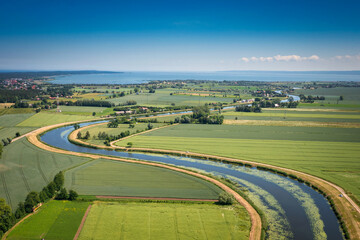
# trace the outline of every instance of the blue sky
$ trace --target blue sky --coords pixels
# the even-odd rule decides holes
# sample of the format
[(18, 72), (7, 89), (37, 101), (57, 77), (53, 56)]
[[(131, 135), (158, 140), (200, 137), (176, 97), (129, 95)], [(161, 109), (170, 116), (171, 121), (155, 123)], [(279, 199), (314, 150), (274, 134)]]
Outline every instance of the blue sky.
[(137, 71), (199, 71), (234, 70), (360, 70), (360, 1), (336, 1), (332, 0), (322, 1), (292, 0), (202, 1), (188, 0), (146, 1), (128, 0), (124, 1), (58, 0), (46, 1), (34, 0), (0, 1), (0, 69), (47, 70), (66, 70), (83, 69)]

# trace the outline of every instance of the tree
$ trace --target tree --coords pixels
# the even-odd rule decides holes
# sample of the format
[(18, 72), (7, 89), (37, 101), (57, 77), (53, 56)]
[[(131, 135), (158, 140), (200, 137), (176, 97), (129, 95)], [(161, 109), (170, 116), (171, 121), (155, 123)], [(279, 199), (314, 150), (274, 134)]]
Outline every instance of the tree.
[(15, 221), (14, 217), (12, 213), (11, 207), (7, 204), (6, 203), (5, 199), (0, 198), (0, 235), (2, 231), (4, 234), (7, 230), (11, 228)]
[(31, 191), (27, 196), (24, 204), (26, 213), (29, 213), (33, 211), (33, 207), (35, 207), (39, 202), (40, 204), (40, 198), (38, 193), (34, 191)]
[(55, 194), (56, 190), (56, 186), (54, 182), (53, 181), (49, 183), (46, 188), (47, 188), (47, 190), (49, 194), (49, 196), (48, 194), (49, 198), (53, 197)]
[(75, 130), (76, 130), (80, 128), (80, 125), (77, 123), (73, 125)]
[(80, 139), (82, 138), (82, 135), (80, 131), (77, 133), (77, 138)]
[(85, 137), (83, 138), (88, 139), (90, 138), (90, 134), (89, 131), (87, 131)]
[(133, 124), (129, 124), (129, 128), (134, 128), (136, 126)]
[(232, 205), (233, 203), (233, 197), (229, 194), (225, 192), (224, 192), (220, 194), (218, 200), (218, 204), (223, 205)]
[(344, 97), (342, 96), (340, 96), (339, 100), (342, 101), (344, 100)]
[(93, 111), (92, 116), (95, 116), (96, 114), (96, 112), (94, 112)]
[(18, 206), (15, 212), (15, 217), (18, 219), (22, 218), (26, 213), (25, 208), (25, 206), (23, 202), (19, 202), (18, 205)]
[(55, 199), (60, 200), (67, 200), (69, 197), (66, 189), (65, 188), (61, 188), (60, 192), (58, 193)]
[(130, 149), (133, 145), (133, 143), (132, 142), (128, 142), (127, 145)]
[(72, 190), (69, 191), (69, 195), (68, 199), (71, 201), (76, 200), (78, 196), (78, 193), (76, 191)]
[(18, 137), (20, 136), (20, 133), (18, 132), (17, 131), (15, 136)]
[(153, 126), (150, 122), (147, 127), (148, 130), (150, 130), (154, 127)]
[(53, 181), (55, 184), (55, 189), (57, 190), (61, 190), (59, 189), (63, 186), (64, 182), (64, 175), (62, 171), (60, 171), (60, 172), (56, 174)]

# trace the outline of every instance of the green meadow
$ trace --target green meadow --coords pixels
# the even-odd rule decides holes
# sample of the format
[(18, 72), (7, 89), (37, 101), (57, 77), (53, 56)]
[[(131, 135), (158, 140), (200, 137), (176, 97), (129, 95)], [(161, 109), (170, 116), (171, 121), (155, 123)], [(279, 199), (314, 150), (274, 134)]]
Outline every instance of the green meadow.
[(53, 200), (45, 204), (39, 209), (37, 213), (27, 219), (23, 222), (10, 233), (7, 239), (12, 240), (19, 239), (36, 240), (40, 239), (55, 240), (69, 240), (73, 239), (79, 226), (85, 212), (90, 202), (53, 201)]
[(92, 207), (79, 237), (80, 240), (91, 239), (127, 239), (131, 240), (144, 239), (242, 239), (249, 239), (250, 220), (244, 208), (236, 206), (223, 207), (213, 204), (194, 204), (164, 203), (95, 203)]
[(138, 105), (155, 106), (168, 106), (174, 103), (178, 106), (186, 105), (190, 106), (195, 105), (193, 106), (203, 105), (206, 103), (227, 102), (228, 103), (232, 102), (232, 98), (216, 97), (189, 96), (185, 95), (169, 95), (177, 91), (173, 89), (157, 89), (155, 93), (143, 93), (127, 95), (119, 98), (109, 99), (110, 102), (117, 104), (123, 104), (129, 100), (135, 100)]
[(95, 119), (100, 117), (96, 116), (79, 115), (71, 114), (66, 114), (54, 112), (41, 112), (36, 114), (17, 125), (17, 126), (24, 127), (41, 127), (55, 124), (69, 122), (86, 120), (90, 120)]
[(17, 114), (10, 114), (0, 115), (0, 133), (1, 139), (9, 138), (13, 139), (18, 131), (21, 135), (31, 131), (35, 129), (34, 127), (23, 127), (15, 126), (18, 124), (34, 115), (33, 113), (21, 113)]
[[(188, 125), (184, 124), (147, 133), (130, 138), (129, 141), (133, 142), (133, 147), (144, 147), (162, 149), (187, 151), (222, 156), (271, 164), (301, 171), (321, 177), (337, 184), (353, 194), (358, 199), (360, 199), (360, 167), (359, 163), (360, 159), (360, 138), (359, 129), (318, 128), (267, 126), (245, 126), (223, 125), (219, 126), (203, 125)], [(116, 143), (122, 147), (126, 144), (122, 142)]]
[(68, 189), (73, 189), (82, 195), (99, 195), (122, 196), (151, 197), (191, 198), (200, 199), (217, 199), (222, 190), (216, 186), (204, 180), (185, 174), (170, 170), (157, 167), (138, 164), (107, 160), (97, 160), (72, 169), (65, 173), (65, 187)]
[[(88, 130), (90, 134), (90, 139), (87, 140), (83, 139), (83, 141), (93, 144), (100, 145), (105, 145), (103, 140), (99, 140), (98, 137), (98, 133), (101, 132), (105, 132), (106, 134), (113, 135), (117, 135), (121, 133), (122, 132), (128, 131), (132, 134), (136, 133), (138, 131), (142, 131), (147, 130), (148, 123), (138, 123), (134, 125), (134, 128), (130, 128), (128, 124), (119, 124), (117, 128), (111, 128), (107, 127), (107, 124), (100, 125), (88, 128), (81, 131), (82, 136), (86, 136), (85, 135)], [(162, 127), (160, 126), (164, 126), (167, 124), (161, 123), (151, 123), (153, 126), (153, 128)]]

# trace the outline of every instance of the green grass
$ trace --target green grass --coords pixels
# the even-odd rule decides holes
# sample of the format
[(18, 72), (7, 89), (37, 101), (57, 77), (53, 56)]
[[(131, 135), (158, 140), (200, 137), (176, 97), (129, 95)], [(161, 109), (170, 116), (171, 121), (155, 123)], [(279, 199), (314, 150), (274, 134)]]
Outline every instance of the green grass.
[(250, 221), (246, 212), (243, 208), (233, 207), (221, 207), (216, 205), (204, 204), (177, 204), (155, 203), (98, 203), (93, 205), (79, 238), (80, 240), (89, 239), (170, 239), (249, 239)]
[(339, 101), (339, 104), (360, 104), (360, 89), (358, 88), (342, 87), (337, 87), (335, 88), (319, 88), (311, 90), (309, 89), (305, 90), (303, 89), (299, 89), (295, 90), (295, 94), (300, 94), (316, 96), (325, 96), (325, 100), (324, 101), (320, 101), (318, 102), (326, 103), (331, 102), (329, 103), (335, 104), (341, 95), (342, 96), (344, 97), (344, 101)]
[[(181, 125), (148, 133), (131, 138), (128, 140), (134, 143), (133, 147), (144, 147), (188, 151), (229, 157), (266, 163), (298, 170), (318, 176), (333, 182), (354, 194), (357, 199), (360, 199), (360, 167), (359, 163), (360, 159), (360, 146), (358, 129), (348, 129), (322, 128), (307, 128), (298, 127), (248, 126), (233, 126)], [(122, 146), (126, 143), (119, 142), (118, 145)], [(286, 129), (290, 130), (288, 133)]]
[[(90, 116), (95, 112), (97, 116), (103, 115), (107, 115), (107, 112), (112, 111), (112, 108), (109, 109), (105, 107), (96, 107), (78, 106), (60, 106), (61, 113), (63, 114), (74, 115), (72, 114), (79, 115), (86, 115)], [(49, 111), (52, 112), (56, 112), (57, 110), (58, 109), (53, 109)]]
[(41, 112), (36, 114), (17, 125), (17, 126), (24, 127), (41, 127), (60, 123), (76, 121), (87, 120), (98, 118), (97, 116), (93, 117), (94, 116), (71, 115), (61, 113)]
[(168, 106), (174, 103), (178, 106), (185, 105), (194, 106), (198, 106), (199, 104), (204, 105), (205, 103), (228, 102), (232, 102), (232, 98), (206, 97), (193, 96), (177, 95), (169, 95), (176, 91), (173, 89), (157, 89), (154, 94), (146, 93), (141, 93), (137, 95), (136, 94), (128, 95), (124, 97), (112, 99), (109, 99), (110, 102), (117, 104), (121, 103), (122, 104), (129, 100), (135, 100), (138, 105), (144, 105), (151, 106), (149, 105), (162, 106)]
[(238, 117), (239, 120), (243, 117), (279, 117), (294, 118), (292, 117), (301, 118), (320, 118), (341, 119), (353, 119), (360, 120), (360, 114), (340, 114), (318, 113), (314, 112), (312, 113), (292, 112), (288, 111), (285, 116), (285, 113), (278, 112), (272, 111), (274, 112), (264, 112), (260, 113), (246, 112), (226, 112), (222, 114), (225, 116), (229, 116)]
[(166, 169), (138, 164), (126, 163), (118, 161), (104, 160), (98, 160), (67, 171), (65, 175), (65, 185), (67, 189), (75, 189), (79, 194), (86, 195), (102, 195), (125, 196), (158, 197), (190, 198), (203, 199), (217, 199), (221, 190), (216, 186), (206, 181), (189, 175)]
[(80, 157), (64, 155), (50, 152), (40, 149), (28, 142), (27, 139), (21, 139), (5, 147), (4, 146), (2, 157), (0, 160), (0, 198), (4, 198), (10, 205), (15, 210), (19, 201), (24, 201), (27, 194), (31, 191), (39, 191), (52, 180), (55, 174), (60, 171), (79, 164), (84, 163), (89, 159)]
[(58, 240), (70, 240), (74, 237), (89, 203), (87, 202), (54, 201), (50, 201), (40, 208), (39, 212), (27, 219), (12, 231), (8, 237), (9, 240), (16, 239), (39, 240), (37, 239)]
[[(83, 140), (85, 141), (92, 144), (101, 145), (105, 145), (103, 140), (101, 140), (97, 139), (98, 133), (100, 132), (104, 132), (110, 135), (117, 135), (128, 130), (132, 134), (136, 133), (137, 130), (141, 131), (146, 130), (147, 130), (148, 123), (137, 123), (134, 128), (129, 128), (129, 124), (119, 124), (117, 128), (108, 128), (106, 124), (93, 127), (89, 128), (86, 129), (81, 131), (82, 136), (84, 136), (88, 130), (90, 134), (90, 139), (88, 140)], [(153, 127), (155, 128), (167, 125), (163, 123), (152, 123)], [(92, 137), (96, 137), (95, 139)]]
[(35, 112), (33, 108), (8, 108), (4, 109), (0, 109), (0, 115), (11, 114), (20, 114), (33, 113)]
[(6, 114), (4, 115), (0, 115), (0, 133), (1, 139), (10, 138), (14, 138), (17, 131), (21, 134), (24, 134), (31, 131), (35, 129), (34, 127), (16, 127), (17, 124), (20, 123), (30, 117), (34, 115), (35, 114)]

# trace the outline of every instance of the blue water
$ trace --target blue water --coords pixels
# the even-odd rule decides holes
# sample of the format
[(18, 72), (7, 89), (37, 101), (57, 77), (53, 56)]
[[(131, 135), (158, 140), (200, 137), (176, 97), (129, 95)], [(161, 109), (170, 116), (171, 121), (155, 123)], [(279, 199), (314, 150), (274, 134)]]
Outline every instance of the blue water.
[(302, 81), (300, 82), (309, 81), (360, 81), (360, 71), (334, 72), (298, 72), (276, 71), (229, 71), (227, 72), (130, 72), (107, 74), (92, 74), (76, 75), (56, 76), (54, 80), (50, 83), (61, 84), (136, 84), (145, 83), (152, 80), (212, 80), (221, 81), (225, 80), (234, 81), (263, 81), (267, 82), (272, 81)]
[[(241, 179), (245, 180), (268, 192), (273, 196), (284, 211), (284, 213), (279, 213), (280, 219), (278, 219), (277, 227), (281, 228), (285, 231), (291, 232), (292, 236), (288, 239), (313, 239), (314, 237), (310, 221), (301, 202), (295, 197), (294, 193), (289, 192), (278, 182), (279, 180), (286, 185), (291, 185), (297, 187), (302, 194), (309, 194), (318, 210), (321, 220), (324, 224), (324, 230), (327, 235), (327, 239), (342, 239), (342, 235), (339, 229), (339, 225), (335, 216), (326, 200), (323, 196), (307, 186), (291, 179), (272, 174), (274, 173), (261, 171), (254, 168), (247, 168), (228, 164), (190, 158), (140, 153), (132, 153), (115, 151), (111, 151), (100, 149), (93, 149), (75, 145), (68, 141), (68, 135), (74, 130), (73, 126), (67, 126), (49, 131), (42, 136), (41, 140), (56, 147), (76, 152), (83, 152), (122, 157), (165, 163), (188, 168), (193, 168), (220, 176), (226, 177), (230, 176), (238, 179), (239, 184), (246, 187), (240, 180)], [(268, 207), (273, 209), (276, 207), (263, 199), (263, 203)], [(252, 192), (256, 194), (254, 188), (247, 186), (248, 191)], [(288, 224), (281, 223), (281, 219), (287, 219)], [(90, 125), (95, 123), (85, 123), (80, 126)]]

